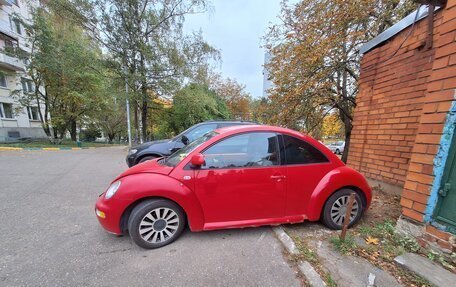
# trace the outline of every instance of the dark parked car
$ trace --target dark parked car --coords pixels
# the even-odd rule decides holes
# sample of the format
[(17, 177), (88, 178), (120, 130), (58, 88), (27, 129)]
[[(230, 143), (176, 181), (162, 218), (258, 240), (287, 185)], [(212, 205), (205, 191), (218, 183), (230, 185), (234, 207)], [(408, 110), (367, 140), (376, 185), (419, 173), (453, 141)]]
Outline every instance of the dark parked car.
[(175, 137), (171, 139), (160, 140), (148, 142), (134, 147), (129, 150), (126, 160), (128, 166), (131, 167), (139, 163), (156, 158), (170, 155), (206, 133), (214, 130), (220, 128), (238, 125), (247, 125), (258, 124), (254, 122), (229, 120), (219, 120), (217, 121), (207, 121), (194, 125)]

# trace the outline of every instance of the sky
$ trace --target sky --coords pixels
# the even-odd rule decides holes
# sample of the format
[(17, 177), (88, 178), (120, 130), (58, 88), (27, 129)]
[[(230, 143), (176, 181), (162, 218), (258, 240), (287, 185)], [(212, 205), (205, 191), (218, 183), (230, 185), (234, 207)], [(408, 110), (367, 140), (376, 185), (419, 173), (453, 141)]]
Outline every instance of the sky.
[(263, 93), (263, 67), (265, 50), (261, 46), (263, 43), (262, 37), (266, 34), (268, 26), (272, 23), (278, 23), (279, 21), (277, 17), (280, 12), (280, 0), (212, 0), (211, 6), (208, 12), (203, 14), (187, 15), (184, 27), (185, 32), (197, 31), (201, 29), (205, 40), (220, 51), (222, 60), (221, 66), (217, 70), (224, 77), (234, 78), (239, 82), (246, 85), (246, 90), (255, 98), (261, 97)]

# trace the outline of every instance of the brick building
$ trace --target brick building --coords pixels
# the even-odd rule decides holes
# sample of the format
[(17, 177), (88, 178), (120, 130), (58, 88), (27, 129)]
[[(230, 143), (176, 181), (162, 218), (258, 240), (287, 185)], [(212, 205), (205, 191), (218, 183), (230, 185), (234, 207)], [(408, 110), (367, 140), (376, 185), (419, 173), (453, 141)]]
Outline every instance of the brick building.
[(355, 112), (348, 164), (360, 171), (368, 177), (372, 185), (380, 185), (386, 190), (401, 194), (402, 214), (396, 229), (414, 236), (423, 245), (448, 252), (455, 251), (456, 209), (456, 138), (454, 134), (456, 119), (456, 0), (448, 0), (445, 6), (445, 1), (426, 1), (443, 3), (434, 10), (426, 5), (420, 7), (419, 12), (414, 12), (368, 43), (361, 50), (362, 56), (359, 90)]

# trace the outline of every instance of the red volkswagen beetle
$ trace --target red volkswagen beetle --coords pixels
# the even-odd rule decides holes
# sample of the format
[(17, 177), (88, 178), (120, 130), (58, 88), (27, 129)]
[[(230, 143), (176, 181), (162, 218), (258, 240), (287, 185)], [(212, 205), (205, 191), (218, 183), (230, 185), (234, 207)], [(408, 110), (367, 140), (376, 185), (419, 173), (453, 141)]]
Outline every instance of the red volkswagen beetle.
[(350, 224), (356, 223), (371, 202), (371, 190), (363, 175), (346, 166), (328, 149), (316, 140), (295, 131), (279, 127), (256, 125), (222, 128), (209, 133), (189, 144), (169, 157), (149, 161), (130, 168), (115, 179), (110, 186), (99, 198), (96, 204), (96, 214), (102, 226), (108, 231), (115, 234), (122, 234), (128, 232), (135, 243), (144, 248), (156, 248), (169, 244), (178, 238), (187, 223), (192, 231), (196, 231), (301, 222), (305, 220), (316, 221), (321, 219), (329, 228), (339, 229), (342, 225), (350, 192), (356, 193)]

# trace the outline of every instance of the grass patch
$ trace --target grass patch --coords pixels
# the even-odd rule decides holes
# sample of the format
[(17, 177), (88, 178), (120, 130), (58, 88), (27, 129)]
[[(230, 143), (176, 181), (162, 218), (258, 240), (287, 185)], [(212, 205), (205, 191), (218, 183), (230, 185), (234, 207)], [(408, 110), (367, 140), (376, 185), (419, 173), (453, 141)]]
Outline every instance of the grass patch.
[[(56, 144), (54, 144), (47, 140), (40, 140), (38, 141), (27, 142), (13, 143), (0, 143), (1, 148), (2, 147), (6, 147), (29, 148), (49, 148), (70, 147), (78, 147), (77, 143), (74, 141), (68, 140), (64, 140), (60, 143)], [(93, 142), (81, 142), (81, 146), (79, 147), (98, 147), (115, 146), (119, 146), (124, 144), (113, 144)]]
[(336, 283), (329, 273), (326, 273), (326, 275), (324, 279), (328, 286), (331, 287), (337, 287), (337, 284)]
[(339, 252), (343, 254), (347, 254), (352, 252), (356, 247), (356, 244), (352, 236), (347, 235), (345, 239), (346, 240), (341, 240), (340, 237), (332, 237), (331, 236), (330, 241)]
[(300, 254), (294, 257), (297, 262), (302, 261), (307, 261), (312, 265), (329, 287), (337, 287), (336, 281), (334, 281), (329, 273), (325, 271), (321, 264), (315, 251), (314, 251), (308, 246), (304, 240), (298, 237), (294, 237), (293, 239)]
[(373, 225), (361, 226), (357, 228), (358, 235), (365, 240), (366, 244), (348, 243), (340, 243), (335, 239), (332, 241), (336, 249), (347, 249), (353, 254), (366, 259), (374, 265), (390, 273), (402, 284), (409, 286), (432, 286), (427, 280), (414, 273), (398, 267), (394, 261), (394, 258), (406, 252), (422, 252), (422, 249), (415, 239), (401, 235), (396, 233), (394, 222), (390, 220), (386, 220)]
[(307, 246), (303, 240), (298, 239), (294, 239), (295, 242), (299, 252), (300, 252), (300, 259), (303, 260), (307, 261), (312, 264), (316, 264), (319, 263), (318, 258), (316, 254), (312, 249)]

